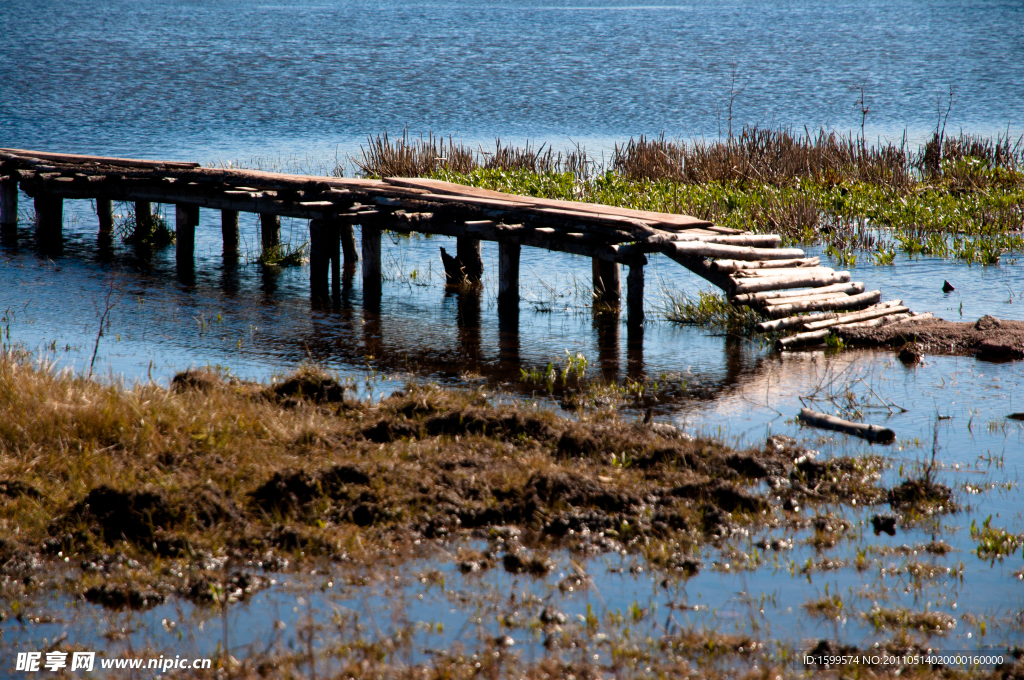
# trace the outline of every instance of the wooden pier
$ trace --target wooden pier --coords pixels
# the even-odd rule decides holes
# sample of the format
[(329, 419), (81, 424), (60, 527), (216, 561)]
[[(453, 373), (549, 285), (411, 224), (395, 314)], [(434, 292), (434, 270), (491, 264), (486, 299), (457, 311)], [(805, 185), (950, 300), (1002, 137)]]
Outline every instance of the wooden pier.
[[(59, 253), (63, 242), (63, 200), (95, 200), (100, 233), (112, 231), (112, 202), (134, 203), (138, 230), (152, 229), (152, 203), (175, 204), (176, 257), (179, 269), (190, 271), (194, 265), (194, 238), (201, 208), (220, 210), (224, 253), (238, 252), (238, 212), (259, 213), (262, 249), (280, 246), (280, 216), (309, 219), (309, 280), (313, 298), (328, 299), (340, 289), (342, 268), (354, 268), (361, 260), (364, 306), (379, 308), (381, 292), (381, 237), (383, 230), (455, 236), (457, 253), (444, 259), (449, 278), (478, 283), (483, 274), (480, 241), (498, 242), (498, 308), (519, 305), (519, 259), (523, 245), (591, 257), (594, 301), (613, 311), (622, 307), (621, 266), (627, 267), (625, 304), (628, 327), (643, 325), (644, 268), (649, 254), (661, 253), (722, 289), (734, 304), (752, 306), (772, 319), (761, 324), (761, 331), (791, 333), (776, 343), (780, 350), (823, 343), (833, 326), (844, 324), (881, 325), (919, 319), (897, 300), (881, 302), (881, 292), (852, 281), (849, 273), (827, 268), (798, 248), (781, 248), (778, 235), (745, 233), (690, 216), (627, 209), (602, 205), (526, 197), (427, 179), (387, 178), (380, 180), (294, 175), (247, 170), (202, 167), (198, 164), (88, 156), (0, 148), (0, 224), (5, 234), (16, 234), (19, 189), (34, 200), (37, 242), (43, 251)], [(355, 226), (361, 229), (361, 252), (356, 251)]]

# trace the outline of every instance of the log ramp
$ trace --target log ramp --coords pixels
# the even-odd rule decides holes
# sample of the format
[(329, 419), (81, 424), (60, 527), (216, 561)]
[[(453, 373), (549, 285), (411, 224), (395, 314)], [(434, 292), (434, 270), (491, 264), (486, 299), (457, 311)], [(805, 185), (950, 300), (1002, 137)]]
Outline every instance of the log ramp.
[[(0, 224), (5, 235), (16, 237), (18, 189), (34, 200), (37, 242), (41, 251), (61, 251), (64, 199), (94, 200), (101, 234), (113, 229), (112, 201), (134, 203), (139, 229), (151, 229), (152, 203), (175, 204), (176, 255), (179, 269), (191, 270), (194, 262), (194, 236), (200, 207), (220, 210), (224, 253), (238, 253), (238, 212), (259, 213), (263, 249), (280, 246), (280, 216), (309, 219), (311, 295), (318, 300), (339, 294), (342, 263), (349, 269), (361, 260), (365, 306), (379, 307), (381, 289), (381, 235), (383, 230), (455, 236), (456, 255), (443, 254), (448, 283), (479, 282), (483, 274), (480, 241), (496, 241), (499, 249), (498, 305), (518, 304), (519, 259), (522, 245), (592, 257), (594, 300), (613, 310), (621, 307), (621, 265), (628, 267), (626, 301), (628, 326), (643, 324), (644, 267), (649, 253), (662, 253), (722, 289), (735, 306), (749, 305), (771, 318), (757, 327), (762, 332), (789, 333), (775, 344), (780, 351), (823, 343), (835, 325), (882, 325), (907, 322), (927, 315), (914, 315), (898, 300), (881, 302), (881, 294), (851, 280), (850, 274), (825, 267), (798, 248), (780, 248), (780, 236), (745, 233), (690, 216), (620, 208), (603, 205), (519, 196), (430, 179), (388, 178), (381, 180), (309, 176), (200, 166), (196, 163), (114, 158), (0, 148)], [(356, 248), (353, 226), (361, 228), (361, 253)]]

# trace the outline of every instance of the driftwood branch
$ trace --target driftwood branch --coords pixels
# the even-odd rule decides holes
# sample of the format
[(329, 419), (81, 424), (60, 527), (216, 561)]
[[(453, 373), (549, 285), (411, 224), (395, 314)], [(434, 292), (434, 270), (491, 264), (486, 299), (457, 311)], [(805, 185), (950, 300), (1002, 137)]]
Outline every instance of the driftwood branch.
[(803, 408), (798, 416), (800, 420), (816, 427), (841, 432), (862, 438), (874, 443), (888, 444), (895, 440), (895, 434), (893, 430), (873, 425), (858, 423), (815, 411), (808, 408)]

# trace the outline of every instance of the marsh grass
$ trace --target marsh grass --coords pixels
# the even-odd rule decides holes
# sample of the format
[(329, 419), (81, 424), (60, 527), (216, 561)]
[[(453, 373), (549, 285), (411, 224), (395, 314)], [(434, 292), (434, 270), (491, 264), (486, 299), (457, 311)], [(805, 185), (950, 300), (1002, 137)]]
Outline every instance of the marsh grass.
[(299, 266), (308, 261), (308, 242), (295, 246), (287, 243), (269, 247), (262, 250), (256, 259), (259, 264), (270, 266), (286, 267)]
[(765, 318), (752, 308), (747, 306), (737, 307), (729, 303), (725, 296), (717, 293), (702, 291), (695, 297), (680, 292), (668, 290), (664, 294), (664, 315), (666, 319), (677, 323), (700, 326), (733, 334), (747, 336), (754, 334), (756, 325)]
[(121, 207), (124, 212), (119, 215), (115, 215), (114, 230), (123, 243), (133, 245), (160, 248), (172, 245), (176, 239), (176, 232), (169, 224), (163, 212), (159, 210), (152, 214), (152, 231), (148, 234), (139, 230), (137, 216), (133, 207), (128, 204), (122, 204)]

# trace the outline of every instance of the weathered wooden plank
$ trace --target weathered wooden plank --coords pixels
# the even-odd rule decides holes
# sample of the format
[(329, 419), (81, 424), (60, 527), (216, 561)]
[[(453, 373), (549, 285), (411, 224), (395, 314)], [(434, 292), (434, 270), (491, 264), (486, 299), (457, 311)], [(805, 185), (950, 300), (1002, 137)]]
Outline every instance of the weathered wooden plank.
[(783, 338), (776, 341), (775, 346), (777, 350), (783, 350), (816, 345), (824, 343), (830, 332), (827, 330), (820, 330), (811, 332), (799, 333), (795, 335)]
[(73, 164), (92, 164), (112, 166), (138, 167), (143, 168), (200, 168), (200, 163), (188, 162), (159, 161), (73, 154), (56, 153), (6, 148), (0, 148), (0, 158), (4, 154), (17, 157), (41, 159)]
[(908, 312), (908, 308), (900, 304), (901, 300), (893, 300), (879, 305), (875, 308), (855, 313), (841, 315), (836, 318), (812, 322), (805, 325), (806, 330), (818, 330), (829, 327), (873, 319), (879, 317), (886, 316), (890, 314)]
[(776, 260), (801, 258), (805, 254), (802, 250), (794, 248), (786, 248), (772, 249), (736, 246), (701, 242), (675, 242), (664, 244), (663, 250), (666, 254), (673, 253), (677, 255), (690, 257), (717, 258), (740, 260)]
[(733, 282), (733, 289), (728, 291), (733, 295), (761, 292), (771, 290), (813, 287), (820, 287), (849, 282), (850, 278), (849, 272), (831, 272), (818, 274), (762, 277), (757, 279), (750, 279), (739, 282)]
[(726, 273), (737, 272), (741, 270), (775, 269), (786, 268), (800, 268), (815, 267), (820, 264), (820, 260), (817, 256), (810, 258), (804, 258), (770, 261), (772, 260), (751, 261), (729, 260), (716, 260), (711, 265), (714, 270)]
[(738, 282), (744, 281), (750, 279), (772, 277), (803, 276), (808, 276), (833, 273), (833, 268), (818, 266), (816, 267), (787, 268), (747, 269), (735, 271), (730, 274), (731, 278)]
[(775, 290), (736, 295), (730, 300), (736, 305), (748, 304), (762, 304), (770, 299), (803, 297), (810, 294), (841, 293), (852, 295), (864, 292), (864, 284), (859, 281), (814, 288), (810, 290), (801, 290), (793, 289)]

